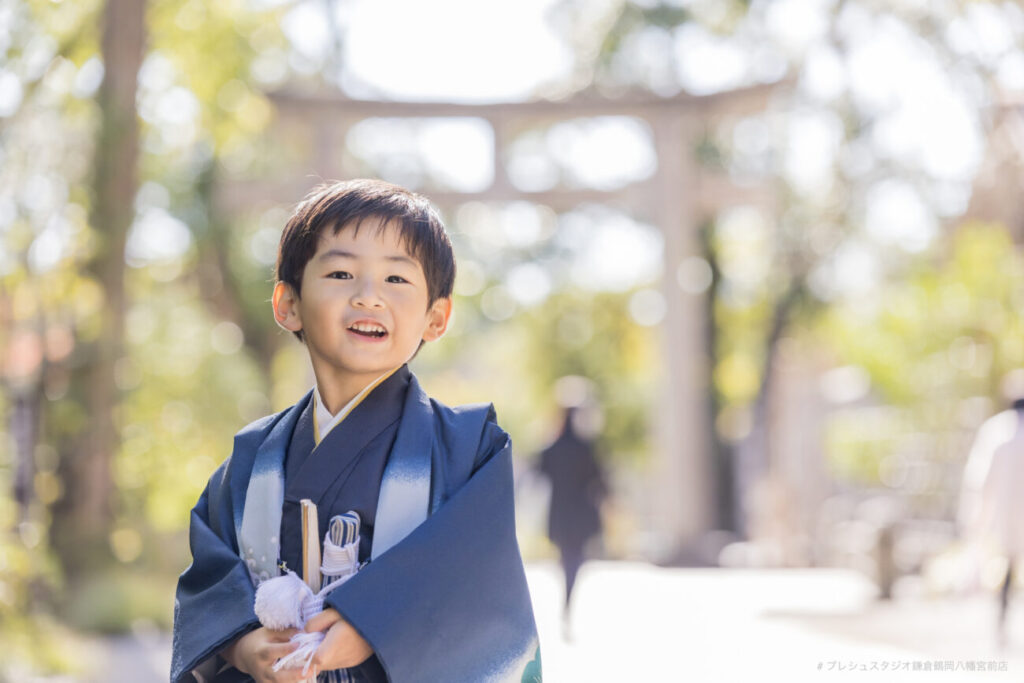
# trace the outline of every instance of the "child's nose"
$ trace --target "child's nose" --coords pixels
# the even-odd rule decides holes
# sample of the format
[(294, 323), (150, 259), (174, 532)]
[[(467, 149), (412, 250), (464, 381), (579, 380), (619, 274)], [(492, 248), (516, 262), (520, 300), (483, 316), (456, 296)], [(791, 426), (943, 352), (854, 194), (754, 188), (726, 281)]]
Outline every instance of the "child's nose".
[(373, 282), (369, 280), (363, 280), (359, 285), (353, 295), (352, 303), (354, 306), (367, 307), (383, 307), (383, 302), (381, 295), (380, 288)]

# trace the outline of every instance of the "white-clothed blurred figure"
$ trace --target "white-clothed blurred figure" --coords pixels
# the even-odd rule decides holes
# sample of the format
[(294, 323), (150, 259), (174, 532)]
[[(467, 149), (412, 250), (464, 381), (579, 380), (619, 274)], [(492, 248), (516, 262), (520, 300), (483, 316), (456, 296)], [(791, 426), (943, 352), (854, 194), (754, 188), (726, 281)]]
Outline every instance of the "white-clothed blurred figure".
[(994, 544), (1007, 558), (1006, 572), (999, 595), (998, 632), (1001, 643), (1005, 641), (1005, 625), (1016, 560), (1024, 554), (1024, 439), (1024, 370), (1018, 370), (1008, 375), (1004, 385), (1004, 393), (1012, 400), (1010, 408), (987, 419), (979, 429), (969, 455), (964, 475), (960, 515), (961, 524), (969, 538)]

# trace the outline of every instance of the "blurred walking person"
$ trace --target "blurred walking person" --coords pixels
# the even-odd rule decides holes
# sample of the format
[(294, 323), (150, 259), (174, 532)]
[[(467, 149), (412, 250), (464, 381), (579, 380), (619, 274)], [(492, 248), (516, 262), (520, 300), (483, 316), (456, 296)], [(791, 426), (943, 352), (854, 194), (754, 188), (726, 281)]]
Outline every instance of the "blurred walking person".
[(596, 456), (593, 438), (582, 424), (586, 419), (586, 413), (578, 406), (567, 406), (564, 412), (563, 425), (555, 441), (539, 455), (539, 470), (550, 480), (551, 488), (548, 534), (553, 544), (558, 547), (565, 578), (565, 602), (563, 610), (563, 631), (566, 639), (570, 639), (569, 616), (570, 602), (577, 575), (585, 559), (585, 552), (588, 541), (602, 533), (600, 506), (607, 493), (605, 478)]
[(1000, 645), (1006, 644), (1006, 621), (1017, 561), (1024, 553), (1024, 486), (1024, 369), (1009, 374), (1004, 382), (1004, 392), (1011, 400), (1010, 408), (987, 419), (979, 428), (965, 468), (960, 516), (965, 532), (976, 540), (991, 540), (1006, 557), (1007, 564), (998, 599), (997, 634)]

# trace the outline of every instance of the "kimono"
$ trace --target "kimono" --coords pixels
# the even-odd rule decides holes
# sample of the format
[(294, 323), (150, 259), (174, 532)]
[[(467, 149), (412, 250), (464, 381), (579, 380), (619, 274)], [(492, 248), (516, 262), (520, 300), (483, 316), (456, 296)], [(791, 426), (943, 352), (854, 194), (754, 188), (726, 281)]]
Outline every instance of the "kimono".
[(353, 578), (328, 594), (324, 605), (335, 608), (374, 649), (373, 657), (346, 672), (353, 681), (541, 681), (539, 642), (514, 527), (510, 439), (497, 425), (492, 405), (448, 407), (426, 396), (413, 374), (404, 365), (366, 397), (318, 446), (312, 447), (311, 392), (289, 409), (254, 422), (236, 435), (232, 455), (215, 471), (191, 514), (190, 541), (194, 562), (180, 577), (175, 598), (171, 680), (175, 683), (199, 680), (222, 682), (252, 680), (231, 667), (221, 671), (216, 654), (234, 639), (259, 626), (253, 607), (256, 583), (277, 574), (280, 560), (299, 572), (302, 552), (297, 546), (298, 500), (309, 497), (320, 506), (321, 539), (331, 516), (352, 509), (363, 519), (359, 558), (368, 561)]

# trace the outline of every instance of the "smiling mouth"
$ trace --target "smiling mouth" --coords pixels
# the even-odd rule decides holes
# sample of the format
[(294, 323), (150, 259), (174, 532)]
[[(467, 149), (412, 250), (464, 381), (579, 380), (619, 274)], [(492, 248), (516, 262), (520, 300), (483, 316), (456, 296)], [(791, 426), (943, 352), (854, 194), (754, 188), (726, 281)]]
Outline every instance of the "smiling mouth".
[(372, 338), (381, 338), (387, 335), (387, 331), (382, 326), (370, 324), (357, 323), (348, 327), (347, 329), (361, 336)]

